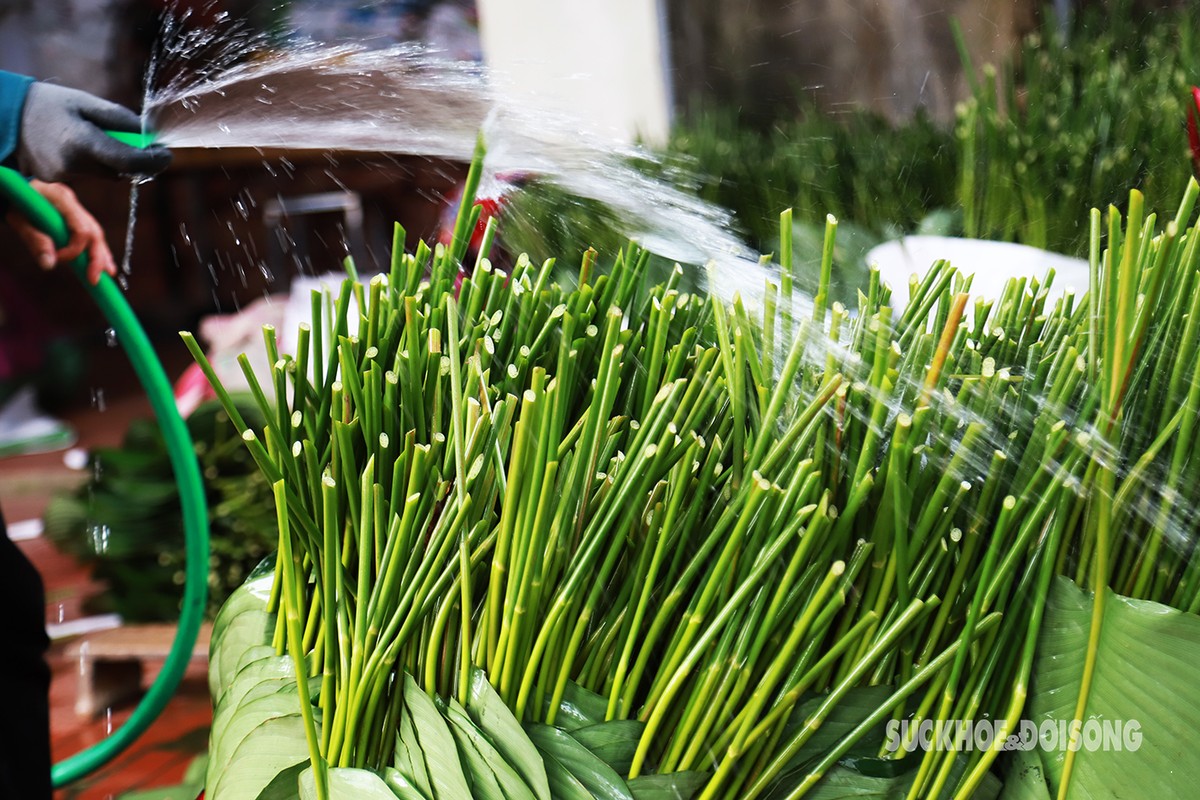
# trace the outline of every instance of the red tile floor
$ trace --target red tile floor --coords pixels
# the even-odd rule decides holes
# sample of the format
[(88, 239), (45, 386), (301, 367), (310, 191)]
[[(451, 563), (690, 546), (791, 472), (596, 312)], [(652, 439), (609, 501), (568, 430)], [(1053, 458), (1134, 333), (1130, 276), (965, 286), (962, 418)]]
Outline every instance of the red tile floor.
[[(211, 711), (202, 662), (191, 666), (177, 694), (156, 721), (129, 750), (91, 776), (58, 791), (55, 800), (116, 800), (126, 793), (179, 784), (190, 761), (206, 750)], [(60, 414), (80, 434), (76, 447), (87, 448), (119, 444), (131, 419), (150, 415), (150, 409), (124, 362), (102, 352), (99, 357), (104, 363), (95, 367), (92, 374), (105, 376), (93, 385), (104, 390), (104, 410), (87, 406)], [(52, 752), (56, 762), (105, 737), (108, 731), (122, 724), (132, 711), (133, 703), (116, 707), (94, 719), (77, 717), (74, 709), (78, 668), (64, 653), (68, 640), (53, 643), (49, 657), (53, 674), (51, 694)], [(76, 485), (85, 478), (85, 473), (68, 469), (60, 452), (0, 459), (0, 504), (9, 523), (40, 517), (51, 494)], [(52, 624), (81, 617), (83, 602), (92, 594), (107, 590), (92, 580), (85, 569), (60, 552), (44, 537), (18, 543), (42, 573), (47, 590), (47, 621)], [(186, 352), (169, 341), (159, 348), (172, 380), (186, 361)], [(144, 677), (144, 686), (154, 677), (152, 668)]]

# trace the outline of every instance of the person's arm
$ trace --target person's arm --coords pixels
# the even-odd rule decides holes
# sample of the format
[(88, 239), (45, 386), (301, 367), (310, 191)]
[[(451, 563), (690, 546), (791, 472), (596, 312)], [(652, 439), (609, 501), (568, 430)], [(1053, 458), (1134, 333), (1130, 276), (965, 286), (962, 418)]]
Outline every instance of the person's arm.
[(50, 202), (62, 216), (71, 237), (66, 246), (60, 249), (56, 247), (50, 237), (41, 232), (16, 212), (8, 212), (7, 220), (44, 270), (52, 268), (57, 264), (71, 261), (86, 251), (88, 255), (88, 280), (96, 285), (102, 273), (116, 275), (115, 262), (100, 225), (79, 201), (73, 191), (64, 184), (48, 183), (35, 179), (30, 182), (31, 186)]
[(15, 167), (15, 155), (20, 134), (21, 116), (29, 87), (33, 82), (33, 78), (9, 72), (0, 71), (0, 163)]
[(45, 181), (60, 181), (71, 175), (85, 173), (117, 175), (154, 175), (166, 168), (171, 158), (169, 150), (161, 147), (138, 148), (122, 143), (105, 132), (141, 132), (141, 120), (133, 111), (85, 92), (0, 71), (0, 161), (16, 159), (16, 165), (23, 173)]
[(36, 81), (27, 76), (0, 71), (0, 165), (13, 166), (34, 177), (30, 184), (61, 213), (71, 238), (64, 248), (56, 248), (52, 240), (17, 213), (9, 212), (6, 218), (45, 270), (89, 252), (88, 278), (94, 285), (102, 273), (115, 274), (115, 263), (101, 227), (68, 186), (53, 182), (75, 172), (107, 172), (111, 174), (155, 175), (167, 166), (171, 157), (167, 148), (157, 147), (142, 149), (128, 146), (107, 135), (106, 131), (137, 132), (142, 127), (138, 116), (126, 108), (77, 90)]

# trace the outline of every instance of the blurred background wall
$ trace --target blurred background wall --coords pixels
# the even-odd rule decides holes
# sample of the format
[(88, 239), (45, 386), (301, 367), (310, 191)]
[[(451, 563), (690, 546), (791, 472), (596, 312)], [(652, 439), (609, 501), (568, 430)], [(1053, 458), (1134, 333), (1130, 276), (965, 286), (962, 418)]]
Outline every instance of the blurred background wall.
[[(788, 114), (805, 94), (831, 112), (846, 104), (869, 108), (896, 122), (910, 117), (919, 108), (945, 124), (952, 119), (955, 103), (966, 95), (967, 87), (958, 50), (952, 36), (952, 22), (959, 25), (973, 66), (1000, 62), (1014, 51), (1021, 38), (1049, 20), (1042, 18), (1053, 13), (1065, 19), (1088, 6), (1112, 5), (1114, 0), (746, 0), (736, 3), (715, 3), (708, 0), (665, 0), (670, 28), (670, 49), (677, 111), (685, 113), (714, 102), (738, 105), (748, 118), (765, 121)], [(1186, 4), (1186, 0), (1135, 0), (1121, 4), (1145, 9)]]
[(868, 107), (894, 120), (907, 118), (918, 108), (925, 108), (937, 119), (950, 120), (955, 102), (965, 91), (960, 58), (951, 34), (951, 20), (957, 20), (974, 62), (1002, 59), (1035, 23), (1035, 0), (771, 0), (749, 0), (743, 3), (712, 3), (705, 0), (668, 0), (677, 102), (684, 111), (715, 99), (740, 105), (748, 115), (763, 118), (785, 114), (800, 93), (810, 95), (831, 111), (846, 103)]

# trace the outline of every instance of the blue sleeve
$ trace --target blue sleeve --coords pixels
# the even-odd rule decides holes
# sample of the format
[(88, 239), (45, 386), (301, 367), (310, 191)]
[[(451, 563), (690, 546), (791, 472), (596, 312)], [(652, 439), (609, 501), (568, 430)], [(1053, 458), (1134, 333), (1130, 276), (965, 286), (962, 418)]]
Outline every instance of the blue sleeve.
[(0, 162), (8, 160), (16, 150), (20, 130), (21, 114), (29, 85), (33, 82), (33, 78), (13, 73), (0, 71)]

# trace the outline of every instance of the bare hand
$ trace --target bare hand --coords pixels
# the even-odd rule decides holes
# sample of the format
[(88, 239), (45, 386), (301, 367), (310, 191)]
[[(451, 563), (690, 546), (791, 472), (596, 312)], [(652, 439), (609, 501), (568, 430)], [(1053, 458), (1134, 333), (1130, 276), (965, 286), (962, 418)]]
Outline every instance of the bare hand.
[(70, 188), (64, 184), (49, 183), (34, 179), (29, 184), (61, 214), (70, 233), (70, 240), (64, 248), (57, 249), (50, 237), (35, 228), (17, 212), (9, 212), (7, 219), (43, 269), (51, 269), (57, 264), (73, 260), (86, 251), (88, 252), (88, 279), (93, 285), (99, 282), (102, 272), (112, 276), (116, 274), (116, 265), (100, 224), (84, 207)]

